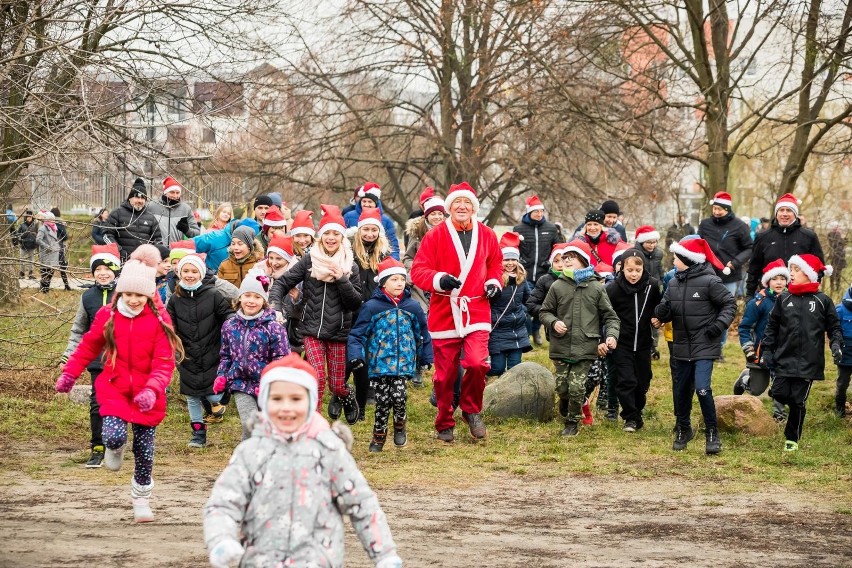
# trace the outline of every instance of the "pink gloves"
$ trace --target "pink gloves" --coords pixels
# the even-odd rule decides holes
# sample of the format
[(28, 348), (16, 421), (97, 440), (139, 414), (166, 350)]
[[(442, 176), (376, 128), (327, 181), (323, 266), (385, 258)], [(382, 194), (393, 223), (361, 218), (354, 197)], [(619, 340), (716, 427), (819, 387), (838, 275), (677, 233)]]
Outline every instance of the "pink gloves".
[(67, 373), (63, 373), (58, 379), (56, 383), (55, 390), (61, 393), (66, 393), (70, 392), (76, 381), (76, 379)]
[(218, 376), (214, 381), (213, 386), (213, 392), (217, 394), (221, 393), (225, 390), (226, 386), (226, 381), (227, 383), (226, 377), (222, 376)]
[(141, 412), (148, 412), (153, 408), (156, 401), (156, 394), (151, 388), (146, 388), (141, 391), (135, 396), (133, 400)]

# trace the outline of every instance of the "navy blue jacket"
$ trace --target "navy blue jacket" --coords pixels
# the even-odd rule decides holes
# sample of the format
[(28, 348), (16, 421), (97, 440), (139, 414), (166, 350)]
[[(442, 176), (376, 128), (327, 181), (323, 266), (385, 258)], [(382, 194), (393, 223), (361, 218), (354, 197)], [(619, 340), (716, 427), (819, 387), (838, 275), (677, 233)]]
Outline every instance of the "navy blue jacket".
[(492, 329), (488, 345), (489, 353), (499, 353), (519, 349), (525, 352), (532, 350), (526, 325), (527, 319), (525, 305), (530, 296), (530, 285), (525, 280), (521, 285), (517, 285), (515, 279), (511, 278), (500, 294), (490, 300)]
[(844, 366), (852, 366), (852, 287), (846, 291), (840, 304), (836, 305), (836, 310), (841, 326), (843, 338), (843, 357), (841, 363)]
[(764, 289), (759, 292), (747, 303), (744, 314), (738, 327), (738, 331), (741, 347), (751, 344), (756, 349), (760, 346), (768, 319), (777, 297), (775, 293), (768, 289)]

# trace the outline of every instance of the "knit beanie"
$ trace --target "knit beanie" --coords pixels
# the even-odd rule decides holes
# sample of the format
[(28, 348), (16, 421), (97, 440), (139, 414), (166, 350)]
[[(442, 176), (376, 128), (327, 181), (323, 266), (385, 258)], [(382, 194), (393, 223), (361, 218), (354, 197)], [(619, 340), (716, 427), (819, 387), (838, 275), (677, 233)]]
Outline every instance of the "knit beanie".
[(191, 265), (197, 269), (202, 278), (206, 275), (207, 270), (205, 262), (198, 254), (190, 253), (181, 258), (177, 266), (177, 275), (180, 280), (181, 271), (184, 266)]
[(729, 212), (732, 211), (732, 197), (729, 193), (725, 192), (717, 192), (714, 196), (713, 200), (711, 201), (711, 205), (715, 205), (723, 208)]
[(249, 227), (245, 226), (238, 226), (232, 233), (232, 240), (235, 238), (245, 243), (249, 250), (252, 250), (254, 245), (255, 232)]
[(266, 301), (268, 301), (268, 294), (271, 281), (267, 275), (260, 269), (253, 268), (249, 271), (239, 287), (238, 297), (245, 293), (250, 292), (258, 294)]
[(161, 259), (165, 259), (169, 258), (171, 250), (169, 246), (158, 243), (154, 245), (158, 251), (160, 255)]
[(605, 215), (604, 211), (597, 209), (599, 210), (589, 210), (585, 217), (585, 223), (591, 222), (595, 222), (599, 224), (603, 224)]
[(282, 196), (280, 192), (269, 192), (268, 196), (273, 202), (274, 205), (280, 208), (284, 205)]
[(115, 289), (116, 293), (135, 293), (150, 297), (156, 293), (156, 268), (162, 257), (155, 246), (148, 244), (142, 244), (130, 255), (130, 259), (125, 263)]
[(265, 195), (259, 195), (254, 199), (253, 209), (261, 205), (270, 206), (274, 205), (273, 200), (269, 196)]
[(620, 214), (620, 209), (618, 204), (613, 200), (606, 200), (601, 204), (600, 210), (605, 214), (616, 214), (616, 215)]
[(128, 196), (128, 199), (136, 197), (140, 197), (147, 200), (148, 196), (146, 187), (145, 182), (142, 178), (136, 178), (132, 186), (132, 188)]
[(318, 395), (316, 372), (313, 367), (298, 355), (292, 353), (275, 361), (266, 366), (261, 373), (261, 379), (258, 394), (258, 405), (265, 419), (270, 419), (267, 409), (271, 383), (279, 381), (294, 383), (303, 387), (308, 390), (308, 412), (307, 419), (309, 420), (317, 405)]
[(446, 216), (447, 213), (445, 205), (444, 200), (438, 196), (433, 196), (426, 199), (422, 204), (424, 212), (424, 216), (428, 217), (432, 212), (439, 211)]

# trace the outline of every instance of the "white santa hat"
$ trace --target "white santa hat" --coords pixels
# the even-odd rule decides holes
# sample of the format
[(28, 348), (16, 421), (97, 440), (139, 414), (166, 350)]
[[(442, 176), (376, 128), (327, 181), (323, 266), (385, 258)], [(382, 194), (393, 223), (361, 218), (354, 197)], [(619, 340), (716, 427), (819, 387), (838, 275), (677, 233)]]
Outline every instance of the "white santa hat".
[(819, 258), (812, 254), (793, 255), (788, 261), (788, 268), (794, 265), (798, 267), (802, 272), (806, 274), (811, 282), (818, 282), (823, 275), (827, 276), (831, 276), (834, 269), (830, 266), (825, 266)]
[(391, 257), (388, 257), (379, 263), (377, 275), (374, 280), (381, 286), (386, 278), (397, 274), (405, 276), (407, 273), (403, 264)]
[(474, 213), (475, 214), (479, 211), (480, 203), (476, 195), (475, 190), (466, 182), (464, 181), (460, 183), (451, 185), (449, 192), (445, 200), (445, 206), (447, 211), (450, 211), (452, 203), (457, 199), (463, 197), (469, 199), (473, 205)]
[(660, 235), (658, 231), (656, 231), (654, 227), (650, 225), (645, 225), (637, 228), (635, 234), (635, 242), (640, 244), (652, 240), (660, 240)]
[(797, 218), (799, 214), (798, 206), (801, 202), (795, 197), (791, 193), (786, 193), (779, 198), (776, 203), (774, 209), (774, 211), (776, 214), (781, 207), (786, 207), (792, 210)]
[(526, 214), (536, 210), (544, 210), (544, 206), (539, 198), (535, 194), (526, 200)]
[(789, 283), (790, 277), (790, 272), (782, 259), (778, 259), (767, 264), (763, 271), (761, 282), (764, 287), (768, 286), (769, 281), (776, 276), (783, 275)]

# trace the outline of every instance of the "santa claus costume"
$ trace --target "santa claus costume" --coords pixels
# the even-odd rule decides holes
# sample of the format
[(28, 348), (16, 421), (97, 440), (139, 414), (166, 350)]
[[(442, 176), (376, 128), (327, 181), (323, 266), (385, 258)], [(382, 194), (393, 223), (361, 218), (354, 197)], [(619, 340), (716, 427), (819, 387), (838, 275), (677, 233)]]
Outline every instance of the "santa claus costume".
[[(481, 438), (485, 436), (485, 428), (480, 418), (486, 374), (490, 367), (488, 360), (488, 341), (491, 328), (491, 312), (488, 294), (495, 295), (502, 289), (502, 254), (494, 231), (482, 223), (475, 220), (475, 215), (479, 208), (479, 202), (473, 189), (469, 184), (464, 182), (452, 186), (444, 204), (451, 215), (445, 222), (426, 233), (411, 268), (411, 279), (417, 287), (432, 292), (428, 316), (428, 326), (433, 342), (435, 367), (434, 384), (438, 407), (435, 425), (440, 440), (452, 441), (455, 422), (453, 416), (453, 388), (462, 348), (465, 354), (461, 364), (465, 371), (462, 383), (459, 405), (474, 437)], [(464, 197), (472, 204), (473, 213), (470, 220), (461, 225), (453, 216), (453, 202)], [(459, 280), (461, 286), (452, 288)]]

